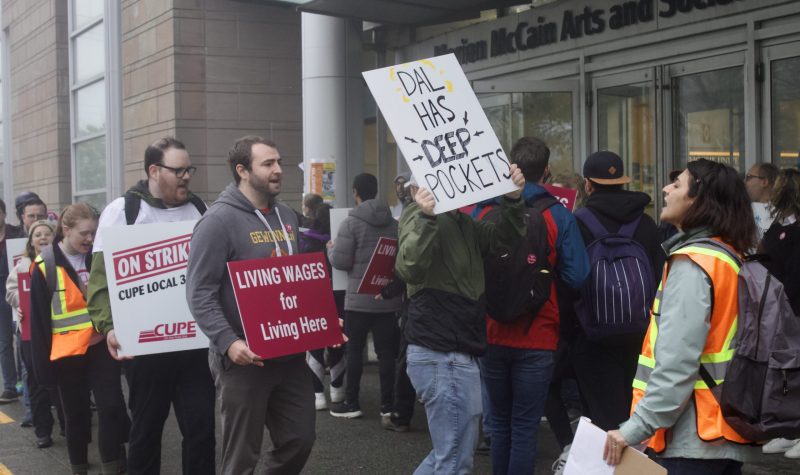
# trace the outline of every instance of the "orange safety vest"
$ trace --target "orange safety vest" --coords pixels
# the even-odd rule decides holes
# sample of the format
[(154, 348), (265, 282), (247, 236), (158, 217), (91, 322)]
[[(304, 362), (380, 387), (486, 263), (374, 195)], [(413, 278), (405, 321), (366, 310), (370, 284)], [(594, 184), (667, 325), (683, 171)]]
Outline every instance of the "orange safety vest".
[[(727, 368), (735, 353), (738, 315), (738, 281), (739, 265), (724, 252), (709, 244), (691, 243), (675, 251), (671, 255), (685, 255), (704, 270), (711, 280), (712, 297), (711, 326), (699, 360), (718, 385), (724, 381)], [(694, 385), (694, 400), (697, 417), (697, 434), (702, 441), (710, 442), (722, 439), (737, 443), (750, 443), (729, 426), (725, 420), (718, 402), (702, 378), (698, 375)], [(669, 261), (664, 268), (664, 273), (653, 304), (651, 321), (645, 336), (636, 374), (633, 383), (632, 413), (640, 400), (644, 397), (650, 375), (656, 365), (657, 355), (655, 351), (661, 317), (660, 308), (664, 283), (668, 277)], [(662, 452), (667, 445), (666, 428), (659, 428), (646, 444), (657, 452)]]
[[(54, 287), (51, 302), (51, 317), (52, 339), (50, 360), (54, 361), (69, 356), (84, 355), (94, 334), (94, 330), (87, 307), (86, 299), (82, 291), (72, 280), (64, 267), (57, 265), (55, 271)], [(44, 258), (40, 254), (34, 263), (47, 281), (47, 271)], [(50, 249), (42, 252), (54, 252)]]

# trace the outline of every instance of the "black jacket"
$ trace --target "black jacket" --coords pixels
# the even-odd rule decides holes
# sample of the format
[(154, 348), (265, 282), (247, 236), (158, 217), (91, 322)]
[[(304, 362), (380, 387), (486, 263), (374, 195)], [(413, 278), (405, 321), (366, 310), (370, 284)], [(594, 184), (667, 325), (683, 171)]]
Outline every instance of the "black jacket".
[(784, 286), (784, 290), (796, 315), (800, 315), (800, 223), (785, 225), (774, 222), (765, 234), (762, 240), (759, 252), (767, 255), (763, 263), (770, 273), (778, 279)]

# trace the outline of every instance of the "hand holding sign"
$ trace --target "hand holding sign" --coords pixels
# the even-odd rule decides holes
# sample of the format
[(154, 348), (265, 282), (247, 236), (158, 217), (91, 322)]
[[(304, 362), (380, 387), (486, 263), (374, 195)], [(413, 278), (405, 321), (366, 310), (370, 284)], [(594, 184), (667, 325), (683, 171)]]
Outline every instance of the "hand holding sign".
[(429, 216), (435, 216), (434, 210), (436, 202), (432, 193), (426, 188), (418, 188), (414, 198), (416, 202), (422, 211), (424, 213)]
[(518, 188), (514, 191), (505, 194), (506, 197), (512, 200), (517, 200), (521, 197), (522, 189), (525, 184), (525, 180), (524, 176), (521, 171), (516, 164), (511, 164), (509, 168), (510, 173), (512, 181)]
[(238, 365), (244, 366), (252, 364), (253, 365), (263, 367), (263, 360), (257, 355), (250, 350), (245, 341), (241, 340), (236, 340), (228, 349), (226, 353), (229, 359)]

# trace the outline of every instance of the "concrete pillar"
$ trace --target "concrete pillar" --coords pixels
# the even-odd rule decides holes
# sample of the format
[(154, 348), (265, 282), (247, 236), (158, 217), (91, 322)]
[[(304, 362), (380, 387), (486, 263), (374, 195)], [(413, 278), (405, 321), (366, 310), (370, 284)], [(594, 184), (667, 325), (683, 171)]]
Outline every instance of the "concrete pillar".
[(361, 74), (361, 35), (362, 25), (360, 21), (307, 13), (302, 13), (302, 83), (303, 105), (303, 159), (305, 163), (304, 189), (308, 188), (309, 163), (315, 159), (325, 159), (335, 161), (336, 169), (334, 180), (335, 190), (335, 207), (346, 207), (354, 205), (351, 189), (353, 177), (363, 170), (363, 119), (362, 102), (363, 86)]

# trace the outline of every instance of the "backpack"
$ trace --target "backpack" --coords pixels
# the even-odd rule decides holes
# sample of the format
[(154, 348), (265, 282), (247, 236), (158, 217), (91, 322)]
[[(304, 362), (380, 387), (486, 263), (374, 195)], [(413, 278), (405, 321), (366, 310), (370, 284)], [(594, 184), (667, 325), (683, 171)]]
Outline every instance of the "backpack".
[(719, 403), (726, 422), (743, 437), (752, 441), (762, 441), (778, 437), (792, 439), (800, 437), (800, 317), (794, 314), (782, 284), (754, 257), (746, 258), (743, 262), (735, 252), (720, 242), (710, 239), (701, 239), (693, 242), (711, 243), (725, 252), (741, 266), (738, 276), (738, 295), (739, 309), (737, 333), (731, 346), (735, 348), (735, 353), (727, 369), (724, 382), (718, 385), (704, 366), (700, 365), (699, 374), (710, 389)]
[[(124, 194), (124, 207), (126, 220), (126, 224), (130, 225), (134, 224), (140, 211), (142, 198), (139, 194), (129, 191)], [(198, 211), (202, 216), (207, 209), (206, 204), (198, 197), (190, 193), (188, 200)]]
[(582, 208), (575, 213), (576, 218), (583, 222), (593, 236), (593, 241), (587, 245), (587, 252), (590, 263), (590, 273), (580, 292), (580, 298), (576, 305), (576, 315), (588, 339), (597, 340), (612, 336), (644, 334), (650, 320), (650, 311), (655, 295), (654, 275), (649, 257), (642, 245), (632, 238), (643, 216), (625, 224), (615, 233), (609, 233), (594, 214), (588, 208)]
[[(554, 205), (560, 204), (556, 198), (548, 195), (535, 201), (526, 214), (528, 218), (527, 235), (514, 249), (502, 255), (490, 255), (484, 259), (485, 293), (488, 315), (499, 323), (510, 323), (522, 318), (530, 318), (526, 331), (530, 329), (534, 318), (550, 297), (553, 274), (548, 258), (551, 250), (548, 241), (547, 224), (543, 215), (544, 211)], [(477, 218), (497, 223), (501, 218), (500, 207), (486, 207)]]

